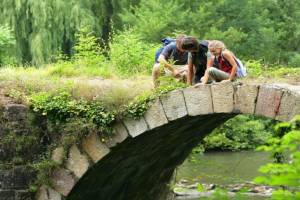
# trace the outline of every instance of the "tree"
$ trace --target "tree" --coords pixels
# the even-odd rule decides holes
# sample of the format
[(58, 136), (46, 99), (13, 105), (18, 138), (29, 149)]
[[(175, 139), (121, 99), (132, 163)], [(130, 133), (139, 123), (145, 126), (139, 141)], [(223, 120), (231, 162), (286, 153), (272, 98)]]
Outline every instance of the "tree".
[(12, 47), (15, 43), (15, 40), (13, 36), (12, 35), (10, 28), (7, 26), (0, 26), (0, 65), (3, 64), (5, 64), (5, 60), (7, 59), (9, 55), (8, 56), (7, 52), (11, 51), (11, 45)]

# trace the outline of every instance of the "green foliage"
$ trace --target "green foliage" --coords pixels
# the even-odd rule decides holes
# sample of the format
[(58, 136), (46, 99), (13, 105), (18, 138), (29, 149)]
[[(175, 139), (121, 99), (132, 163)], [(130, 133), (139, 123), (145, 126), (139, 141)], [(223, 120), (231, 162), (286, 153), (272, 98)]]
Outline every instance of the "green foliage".
[(96, 37), (90, 32), (89, 33), (87, 28), (82, 28), (79, 33), (75, 34), (75, 37), (77, 41), (74, 47), (75, 52), (74, 59), (77, 60), (83, 59), (90, 62), (93, 61), (92, 64), (97, 64), (97, 62), (101, 62), (105, 61), (105, 58), (103, 54), (103, 50), (100, 48), (99, 43)]
[(165, 77), (164, 80), (163, 84), (162, 84), (153, 92), (151, 92), (145, 93), (135, 98), (129, 105), (125, 106), (125, 110), (124, 114), (129, 117), (136, 119), (142, 117), (147, 110), (151, 104), (151, 102), (157, 98), (158, 97), (164, 95), (164, 94), (176, 89), (181, 88), (187, 87), (187, 85), (176, 81), (172, 78)]
[(187, 9), (183, 9), (183, 2), (176, 0), (167, 1), (155, 0), (147, 1), (149, 0), (141, 0), (138, 6), (132, 7), (128, 10), (125, 10), (121, 15), (122, 20), (126, 23), (134, 27), (134, 32), (140, 35), (144, 40), (152, 42), (157, 41), (166, 36), (171, 36), (175, 30), (186, 30), (189, 26), (188, 20), (189, 10)]
[(37, 176), (34, 183), (30, 186), (30, 191), (35, 193), (38, 187), (37, 186), (47, 185), (48, 186), (52, 186), (53, 184), (50, 177), (51, 177), (51, 174), (54, 168), (57, 167), (57, 163), (53, 162), (55, 161), (50, 160), (45, 157), (43, 157), (40, 161), (30, 164), (29, 167), (37, 173)]
[(13, 55), (8, 55), (9, 52), (12, 53), (11, 50), (12, 46), (15, 45), (15, 40), (12, 33), (10, 28), (7, 26), (1, 26), (0, 24), (0, 65), (7, 64), (11, 64), (11, 62), (9, 62), (10, 58)]
[(123, 76), (130, 76), (145, 73), (149, 74), (151, 71), (151, 67), (153, 64), (154, 55), (157, 47), (151, 44), (144, 42), (137, 34), (133, 33), (132, 29), (128, 29), (123, 32), (118, 34), (115, 34), (112, 40), (109, 45), (110, 49), (109, 55), (112, 67), (114, 68), (117, 73)]
[(88, 102), (84, 100), (75, 100), (71, 98), (70, 93), (62, 92), (56, 96), (52, 96), (46, 93), (41, 93), (31, 96), (30, 101), (31, 106), (34, 112), (40, 113), (41, 115), (46, 116), (50, 120), (56, 122), (65, 122), (73, 118), (81, 118), (86, 119), (97, 125), (100, 128), (104, 130), (109, 130), (109, 126), (115, 119), (115, 113), (106, 111), (102, 104), (98, 102)]
[(299, 68), (284, 66), (272, 66), (263, 65), (261, 60), (256, 61), (254, 60), (250, 60), (246, 62), (245, 61), (246, 68), (247, 66), (248, 76), (250, 78), (262, 78), (266, 79), (270, 78), (278, 78), (295, 79), (297, 80), (299, 76), (300, 72), (300, 70)]
[(26, 97), (25, 97), (24, 93), (21, 92), (17, 90), (13, 89), (11, 89), (11, 91), (10, 89), (6, 95), (13, 99), (15, 103), (22, 103), (26, 101)]
[(144, 41), (157, 42), (163, 37), (171, 36), (176, 32), (183, 32), (194, 35), (202, 39), (221, 39), (225, 41), (229, 49), (233, 50), (238, 56), (247, 59), (261, 59), (265, 64), (274, 63), (283, 63), (299, 67), (299, 56), (295, 55), (299, 50), (300, 37), (299, 30), (300, 15), (298, 11), (300, 5), (299, 1), (275, 0), (254, 0), (250, 1), (244, 0), (215, 0), (209, 1), (191, 0), (183, 2), (179, 0), (164, 1), (160, 0), (100, 0), (96, 1), (90, 0), (74, 0), (66, 1), (58, 0), (54, 1), (44, 0), (35, 1), (31, 0), (1, 0), (0, 5), (0, 18), (2, 23), (8, 23), (12, 27), (14, 36), (16, 40), (16, 48), (18, 59), (24, 63), (31, 62), (36, 65), (46, 62), (50, 62), (60, 53), (72, 55), (72, 48), (78, 39), (76, 35), (82, 27), (87, 27), (88, 32), (94, 32), (96, 38), (102, 39), (95, 42), (103, 44), (102, 40), (107, 44), (112, 34), (113, 24), (115, 30), (119, 31), (130, 25), (135, 35), (139, 35)]
[[(259, 150), (270, 151), (273, 155), (276, 153), (280, 153), (284, 155), (288, 155), (287, 161), (282, 163), (269, 163), (261, 167), (259, 170), (267, 176), (256, 177), (255, 182), (275, 186), (282, 186), (282, 188), (274, 193), (272, 199), (299, 199), (300, 195), (299, 189), (300, 185), (299, 181), (300, 179), (300, 130), (299, 126), (300, 120), (299, 116), (294, 119), (290, 125), (283, 123), (276, 126), (276, 130), (280, 132), (276, 135), (283, 137), (276, 137), (269, 140), (267, 145), (259, 147)], [(284, 135), (282, 136), (283, 131)]]
[(52, 56), (55, 56), (61, 53), (71, 55), (71, 49), (76, 40), (75, 35), (81, 27), (88, 27), (89, 31), (93, 31), (97, 37), (107, 38), (110, 30), (111, 20), (118, 19), (117, 14), (121, 8), (125, 8), (132, 4), (130, 0), (115, 1), (111, 0), (107, 1), (101, 0), (96, 1), (92, 0), (72, 0), (68, 1), (58, 0), (54, 1), (44, 0), (35, 1), (31, 0), (26, 0), (22, 1), (18, 0), (2, 0), (0, 3), (1, 10), (0, 15), (1, 22), (8, 22), (13, 28), (16, 40), (16, 49), (18, 52), (18, 57), (23, 63), (30, 62), (36, 65), (52, 61)]
[(239, 57), (246, 59), (261, 59), (266, 64), (272, 63), (274, 64), (294, 62), (298, 59), (290, 59), (289, 53), (299, 52), (299, 45), (296, 45), (299, 40), (299, 28), (300, 16), (297, 10), (300, 5), (298, 1), (289, 1), (271, 0), (263, 1), (257, 0), (249, 1), (245, 0), (237, 1), (233, 0), (193, 1), (186, 1), (183, 6), (181, 1), (174, 0), (169, 2), (159, 0), (141, 1), (137, 6), (128, 8), (120, 15), (125, 23), (132, 25), (133, 29), (147, 41), (158, 41), (163, 37), (172, 35), (171, 33), (181, 30), (188, 34), (192, 34), (202, 39), (219, 39), (224, 40), (228, 47)]
[[(213, 133), (208, 136), (204, 139), (203, 145), (206, 150), (215, 149), (231, 150), (252, 149), (256, 148), (257, 146), (265, 143), (272, 135), (272, 128), (271, 128), (274, 123), (270, 120), (262, 119), (251, 116), (243, 115), (239, 115), (234, 118), (229, 120), (218, 128), (213, 131)], [(240, 125), (243, 124), (243, 126)]]
[(243, 43), (247, 37), (247, 34), (233, 27), (229, 27), (226, 31), (222, 31), (218, 30), (214, 27), (213, 26), (205, 36), (204, 38), (211, 40), (219, 40), (224, 41), (225, 44), (234, 52), (240, 52), (241, 48), (240, 50), (242, 41)]
[(289, 59), (289, 65), (295, 67), (300, 67), (300, 54), (299, 53), (295, 53), (291, 55)]

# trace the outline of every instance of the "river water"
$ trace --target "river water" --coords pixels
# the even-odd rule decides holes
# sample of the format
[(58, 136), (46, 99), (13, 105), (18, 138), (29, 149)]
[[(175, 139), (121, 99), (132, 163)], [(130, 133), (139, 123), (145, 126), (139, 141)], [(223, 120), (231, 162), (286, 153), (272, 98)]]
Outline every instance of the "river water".
[[(268, 153), (264, 152), (246, 151), (240, 152), (209, 152), (202, 155), (199, 154), (193, 155), (182, 164), (178, 169), (176, 173), (176, 181), (182, 180), (184, 179), (187, 184), (202, 183), (221, 185), (225, 185), (241, 183), (252, 181), (254, 177), (261, 175), (258, 171), (259, 167), (267, 163), (272, 161)], [(248, 199), (265, 199), (263, 198), (253, 197)], [(191, 200), (197, 200), (195, 199), (190, 199)]]

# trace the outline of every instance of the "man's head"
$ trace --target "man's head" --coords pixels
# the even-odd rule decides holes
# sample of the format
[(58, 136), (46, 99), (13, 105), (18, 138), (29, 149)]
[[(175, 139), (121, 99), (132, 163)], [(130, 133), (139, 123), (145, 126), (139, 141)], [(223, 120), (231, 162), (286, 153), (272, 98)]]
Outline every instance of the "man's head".
[(195, 52), (199, 51), (199, 42), (195, 37), (189, 36), (187, 36), (183, 38), (182, 41), (181, 45), (181, 49), (185, 50), (183, 51)]
[(179, 34), (176, 38), (176, 47), (179, 51), (183, 52), (185, 51), (181, 48), (183, 40), (186, 36), (185, 34)]

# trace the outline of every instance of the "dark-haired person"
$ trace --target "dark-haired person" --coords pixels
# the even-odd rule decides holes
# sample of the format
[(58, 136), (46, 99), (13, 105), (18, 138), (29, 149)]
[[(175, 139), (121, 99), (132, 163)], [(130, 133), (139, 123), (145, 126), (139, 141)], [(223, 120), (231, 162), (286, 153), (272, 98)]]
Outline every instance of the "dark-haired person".
[(214, 40), (210, 42), (208, 47), (211, 54), (212, 55), (207, 64), (207, 68), (203, 77), (201, 83), (205, 84), (209, 81), (214, 81), (218, 82), (223, 81), (233, 81), (236, 77), (237, 72), (238, 68), (238, 60), (232, 52), (227, 49), (226, 48), (223, 42), (216, 40)]
[(198, 41), (195, 37), (189, 36), (185, 37), (184, 37), (181, 44), (181, 48), (184, 50), (189, 52), (188, 57), (188, 68), (187, 83), (191, 85), (199, 83), (204, 75), (207, 64), (208, 41), (202, 40), (204, 41)]
[(161, 66), (163, 66), (164, 71), (166, 75), (171, 75), (176, 78), (181, 78), (186, 75), (187, 71), (187, 66), (186, 66), (188, 58), (188, 53), (182, 50), (181, 48), (181, 44), (182, 40), (185, 36), (183, 35), (179, 35), (176, 39), (176, 41), (166, 45), (162, 50), (160, 54), (159, 50), (156, 54), (155, 59), (155, 63), (153, 67), (152, 73), (153, 83), (155, 87), (159, 87), (159, 81), (158, 79), (161, 74)]

